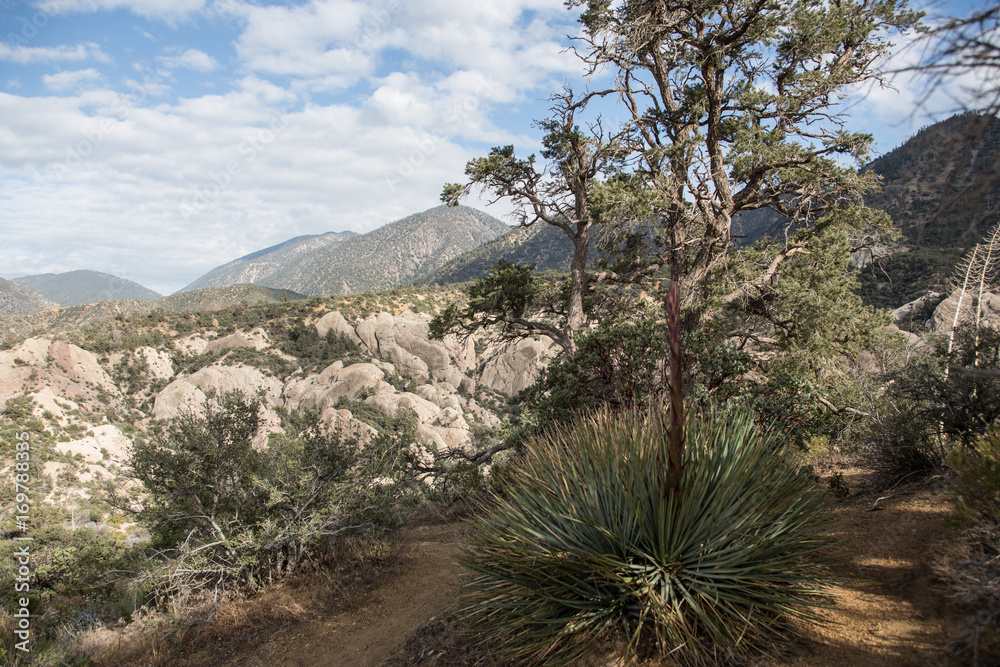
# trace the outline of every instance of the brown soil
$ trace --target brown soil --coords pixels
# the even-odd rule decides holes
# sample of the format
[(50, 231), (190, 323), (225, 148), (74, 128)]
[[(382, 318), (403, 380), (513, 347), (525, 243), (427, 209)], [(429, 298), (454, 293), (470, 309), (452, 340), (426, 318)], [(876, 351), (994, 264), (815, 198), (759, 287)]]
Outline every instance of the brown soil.
[(461, 576), (461, 569), (455, 561), (460, 540), (461, 523), (439, 523), (409, 528), (403, 535), (402, 553), (395, 569), (367, 599), (349, 611), (310, 620), (249, 650), (211, 664), (228, 666), (349, 667), (374, 667), (383, 663), (418, 629), (455, 609), (455, 588)]
[[(846, 540), (837, 548), (842, 559), (836, 574), (846, 580), (834, 589), (837, 605), (826, 614), (830, 624), (802, 628), (803, 643), (790, 659), (772, 664), (806, 666), (855, 667), (883, 665), (897, 667), (961, 664), (948, 659), (949, 642), (960, 622), (961, 610), (945, 599), (933, 572), (933, 565), (953, 536), (944, 526), (944, 517), (951, 508), (947, 493), (948, 485), (942, 477), (936, 476), (915, 484), (879, 493), (858, 494), (839, 504), (834, 511), (836, 532)], [(851, 471), (843, 474), (852, 488), (861, 483), (861, 472)]]
[[(786, 649), (783, 659), (759, 662), (768, 667), (781, 665), (842, 667), (956, 665), (961, 663), (948, 655), (950, 640), (960, 627), (962, 611), (944, 599), (931, 569), (937, 557), (952, 538), (942, 521), (949, 508), (946, 480), (939, 476), (879, 493), (857, 493), (839, 504), (832, 499), (835, 531), (845, 539), (838, 548), (841, 559), (836, 571), (845, 582), (835, 588), (836, 605), (826, 613), (829, 624), (799, 627), (800, 637)], [(307, 620), (268, 640), (211, 665), (365, 666), (388, 665), (498, 665), (506, 663), (461, 633), (467, 629), (455, 614), (462, 569), (453, 561), (462, 540), (460, 523), (442, 523), (412, 527), (403, 533), (403, 556), (378, 588), (351, 610)], [(858, 470), (844, 470), (844, 478), (852, 489), (862, 488), (864, 475)]]

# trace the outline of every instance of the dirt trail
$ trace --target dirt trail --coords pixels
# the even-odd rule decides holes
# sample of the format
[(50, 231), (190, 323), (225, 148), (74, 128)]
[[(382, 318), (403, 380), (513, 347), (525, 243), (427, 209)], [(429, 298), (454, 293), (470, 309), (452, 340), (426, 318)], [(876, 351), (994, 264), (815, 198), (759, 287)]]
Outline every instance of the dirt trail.
[[(857, 495), (833, 508), (835, 529), (845, 540), (838, 548), (841, 560), (836, 573), (846, 581), (836, 588), (837, 605), (827, 612), (830, 625), (801, 627), (802, 636), (781, 661), (761, 661), (760, 667), (791, 665), (798, 667), (898, 667), (960, 664), (947, 658), (948, 640), (961, 625), (961, 610), (943, 600), (931, 568), (943, 545), (951, 538), (942, 521), (949, 508), (946, 483), (934, 479), (894, 490), (871, 511), (876, 495)], [(463, 570), (453, 562), (461, 541), (460, 526), (453, 523), (413, 527), (404, 533), (404, 556), (399, 569), (358, 608), (327, 618), (308, 621), (219, 665), (373, 667), (383, 664), (453, 666), (470, 664), (499, 665), (496, 656), (485, 655), (457, 633), (462, 625), (455, 620), (456, 590)], [(845, 478), (853, 485), (861, 476), (845, 470)]]
[(439, 524), (418, 526), (405, 532), (401, 567), (358, 608), (332, 617), (306, 621), (291, 632), (255, 647), (250, 655), (241, 655), (222, 664), (261, 667), (375, 667), (387, 659), (420, 627), (454, 610), (461, 569), (454, 561), (460, 541), (459, 524)]
[[(944, 517), (950, 509), (946, 483), (939, 477), (888, 492), (854, 497), (838, 505), (834, 511), (836, 533), (846, 539), (837, 549), (843, 559), (837, 568), (837, 575), (847, 580), (835, 588), (836, 606), (826, 614), (831, 624), (804, 628), (805, 646), (796, 651), (793, 659), (776, 664), (815, 667), (921, 666), (959, 664), (947, 658), (948, 643), (961, 622), (962, 611), (942, 597), (941, 588), (933, 573), (933, 565), (947, 543), (954, 538), (944, 526)], [(860, 475), (845, 474), (845, 479), (856, 480)]]

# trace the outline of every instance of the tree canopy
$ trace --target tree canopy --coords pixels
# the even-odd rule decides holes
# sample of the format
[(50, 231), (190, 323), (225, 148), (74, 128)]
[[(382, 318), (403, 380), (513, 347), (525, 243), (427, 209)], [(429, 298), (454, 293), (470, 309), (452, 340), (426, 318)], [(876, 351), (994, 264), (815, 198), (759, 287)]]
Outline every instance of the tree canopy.
[[(723, 296), (723, 304), (744, 301), (772, 289), (786, 261), (806, 252), (833, 227), (845, 228), (856, 244), (863, 244), (865, 235), (889, 228), (888, 219), (865, 208), (861, 196), (876, 185), (873, 176), (856, 170), (871, 150), (872, 136), (845, 130), (845, 107), (837, 105), (850, 87), (881, 79), (880, 61), (888, 52), (893, 36), (917, 27), (921, 14), (907, 10), (905, 0), (851, 0), (846, 2), (733, 0), (692, 3), (669, 0), (569, 0), (569, 7), (583, 7), (576, 51), (596, 82), (612, 77), (611, 84), (579, 95), (567, 88), (556, 95), (551, 117), (541, 122), (544, 163), (517, 156), (512, 146), (500, 147), (466, 165), (467, 184), (446, 186), (442, 198), (452, 204), (474, 187), (515, 203), (522, 226), (542, 222), (560, 227), (575, 243), (565, 313), (561, 323), (568, 351), (573, 352), (573, 335), (588, 321), (583, 295), (598, 281), (632, 282), (663, 270), (681, 283), (687, 304), (704, 301), (733, 252), (732, 221), (741, 213), (767, 208), (787, 219), (785, 238), (770, 246), (768, 259)], [(613, 270), (588, 272), (587, 259), (595, 228), (609, 248), (631, 248), (629, 261)], [(611, 129), (596, 112), (598, 99), (613, 101), (626, 120)], [(632, 241), (638, 236), (646, 240), (638, 250)]]

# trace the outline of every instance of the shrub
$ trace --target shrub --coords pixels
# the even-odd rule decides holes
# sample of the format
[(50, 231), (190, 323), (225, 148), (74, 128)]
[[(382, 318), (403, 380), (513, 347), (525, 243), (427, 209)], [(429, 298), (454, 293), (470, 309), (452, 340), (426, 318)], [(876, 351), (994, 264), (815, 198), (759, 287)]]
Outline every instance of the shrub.
[(634, 411), (614, 415), (607, 410), (531, 441), (517, 476), (506, 483), (503, 497), (494, 498), (474, 524), (461, 562), (476, 574), (468, 585), (464, 616), (502, 634), (510, 653), (536, 663), (565, 664), (598, 651), (603, 641), (624, 630), (630, 653), (652, 638), (659, 650), (682, 662), (696, 663), (709, 655), (748, 653), (766, 646), (783, 615), (815, 620), (815, 608), (827, 600), (820, 588), (828, 581), (828, 567), (820, 553), (832, 541), (823, 530), (827, 515), (809, 477), (786, 463), (783, 439), (776, 431), (759, 429), (749, 413), (693, 412), (686, 420), (687, 441), (682, 489), (677, 497), (666, 492), (669, 414), (659, 407), (647, 415)]
[(955, 487), (956, 495), (957, 525), (963, 530), (957, 557), (945, 559), (940, 563), (940, 572), (948, 585), (952, 596), (969, 605), (973, 613), (967, 624), (962, 648), (973, 658), (970, 664), (978, 662), (977, 658), (989, 658), (983, 664), (995, 664), (1000, 658), (1000, 632), (997, 628), (1000, 621), (1000, 426), (994, 428), (976, 443), (975, 447), (954, 451), (949, 458), (951, 465), (961, 476)]
[[(384, 433), (364, 443), (321, 425), (316, 412), (287, 425), (286, 434), (272, 436), (267, 449), (256, 449), (252, 442), (261, 423), (259, 400), (231, 394), (207, 402), (204, 416), (189, 415), (178, 418), (167, 430), (149, 441), (136, 441), (132, 455), (132, 473), (147, 493), (137, 514), (150, 529), (155, 544), (167, 557), (156, 576), (169, 584), (167, 594), (195, 589), (206, 582), (233, 582), (254, 588), (261, 582), (291, 573), (332, 536), (351, 531), (378, 531), (392, 524), (399, 503), (408, 495), (409, 479), (407, 466), (409, 441), (400, 433)], [(114, 503), (120, 506), (126, 501), (118, 497)]]
[(914, 408), (911, 412), (911, 417), (930, 427), (930, 431), (955, 438), (965, 446), (970, 446), (1000, 418), (1000, 377), (982, 376), (961, 369), (1000, 369), (1000, 330), (986, 326), (977, 328), (970, 324), (962, 324), (955, 329), (953, 347), (949, 353), (945, 339), (939, 339), (932, 353), (924, 356), (898, 373), (890, 387), (890, 394), (899, 400), (911, 402)]
[[(661, 401), (667, 394), (667, 350), (664, 323), (650, 318), (632, 322), (603, 322), (593, 329), (579, 333), (577, 342), (578, 349), (574, 358), (560, 357), (548, 366), (539, 382), (527, 391), (526, 397), (541, 422), (568, 422), (576, 412), (602, 407), (615, 411), (642, 408)], [(684, 365), (684, 385), (693, 401), (722, 403), (746, 391), (752, 385), (743, 379), (750, 366), (750, 356), (698, 331), (683, 333)]]

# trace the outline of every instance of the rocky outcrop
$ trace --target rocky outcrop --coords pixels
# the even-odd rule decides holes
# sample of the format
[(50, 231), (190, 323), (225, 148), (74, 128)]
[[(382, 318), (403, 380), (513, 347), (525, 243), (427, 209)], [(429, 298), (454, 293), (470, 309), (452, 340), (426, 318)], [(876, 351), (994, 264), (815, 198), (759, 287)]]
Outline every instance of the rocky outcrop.
[(12, 397), (27, 393), (49, 390), (52, 395), (80, 403), (88, 403), (104, 405), (115, 403), (121, 398), (121, 393), (107, 372), (102, 368), (93, 354), (74, 345), (45, 338), (30, 338), (9, 350), (0, 352), (0, 404)]
[(174, 372), (172, 362), (170, 357), (166, 352), (157, 350), (149, 346), (136, 349), (134, 353), (134, 357), (142, 362), (146, 365), (150, 378), (157, 380), (164, 380), (169, 379), (174, 376)]
[(88, 386), (94, 386), (110, 394), (120, 394), (119, 390), (107, 372), (100, 366), (95, 355), (74, 345), (56, 341), (49, 346), (48, 353), (51, 367), (59, 368), (64, 372), (67, 379), (78, 384)]
[(484, 351), (479, 381), (482, 385), (508, 396), (515, 395), (533, 384), (550, 360), (556, 356), (559, 347), (549, 338), (543, 336), (533, 339), (522, 339), (512, 343), (493, 342)]
[(321, 424), (329, 431), (338, 431), (347, 438), (356, 438), (361, 445), (367, 444), (370, 440), (378, 435), (377, 431), (370, 426), (354, 418), (352, 413), (345, 409), (337, 409), (332, 407), (324, 410), (320, 417)]
[[(960, 290), (956, 290), (937, 305), (927, 326), (931, 331), (944, 335), (950, 332), (955, 318), (955, 313), (959, 304)], [(985, 292), (980, 303), (982, 323), (1000, 328), (1000, 295), (993, 293)], [(958, 322), (965, 322), (972, 321), (974, 317), (974, 298), (979, 295), (967, 291), (961, 302), (962, 311)]]
[(269, 339), (264, 329), (257, 328), (248, 333), (237, 331), (233, 334), (207, 342), (204, 351), (209, 353), (220, 354), (232, 349), (241, 348), (251, 348), (259, 351), (267, 348), (271, 345)]
[(191, 375), (174, 380), (157, 395), (153, 405), (152, 416), (156, 419), (170, 419), (186, 412), (199, 414), (203, 412), (207, 394), (213, 392), (218, 395), (233, 392), (238, 392), (248, 396), (260, 395), (266, 408), (271, 408), (279, 404), (282, 391), (281, 383), (275, 379), (264, 375), (258, 370), (254, 368), (218, 365), (203, 368)]
[(55, 447), (58, 452), (72, 456), (78, 454), (88, 463), (108, 465), (111, 463), (120, 464), (126, 460), (131, 442), (116, 426), (108, 424), (93, 427), (88, 435), (83, 438), (66, 442), (57, 443)]
[(203, 332), (189, 335), (185, 337), (177, 339), (174, 343), (175, 348), (184, 354), (193, 355), (198, 355), (206, 352), (209, 342), (209, 338), (214, 338), (214, 332)]
[(440, 380), (470, 393), (475, 392), (475, 380), (466, 373), (475, 368), (475, 353), (473, 341), (460, 342), (455, 336), (440, 342), (428, 339), (431, 316), (404, 311), (398, 315), (383, 312), (377, 315), (372, 315), (361, 321), (354, 328), (337, 312), (328, 313), (315, 324), (322, 336), (327, 331), (333, 330), (357, 342), (363, 350), (375, 358), (392, 364), (398, 374), (421, 383)]
[(363, 343), (356, 333), (355, 330), (338, 311), (333, 311), (328, 313), (318, 320), (314, 324), (320, 337), (326, 337), (329, 332), (333, 331), (335, 335), (340, 335), (345, 337), (352, 342), (359, 346)]
[(375, 391), (377, 387), (384, 384), (385, 372), (374, 364), (368, 363), (353, 364), (345, 367), (342, 361), (336, 361), (317, 375), (312, 375), (300, 380), (293, 380), (286, 383), (282, 391), (282, 403), (287, 410), (301, 410), (309, 408), (324, 410), (335, 406), (341, 398), (356, 400), (362, 399)]
[(933, 316), (935, 308), (944, 300), (946, 295), (942, 292), (932, 291), (915, 300), (908, 303), (893, 311), (892, 316), (894, 324), (904, 331), (913, 332), (927, 331), (929, 323)]

